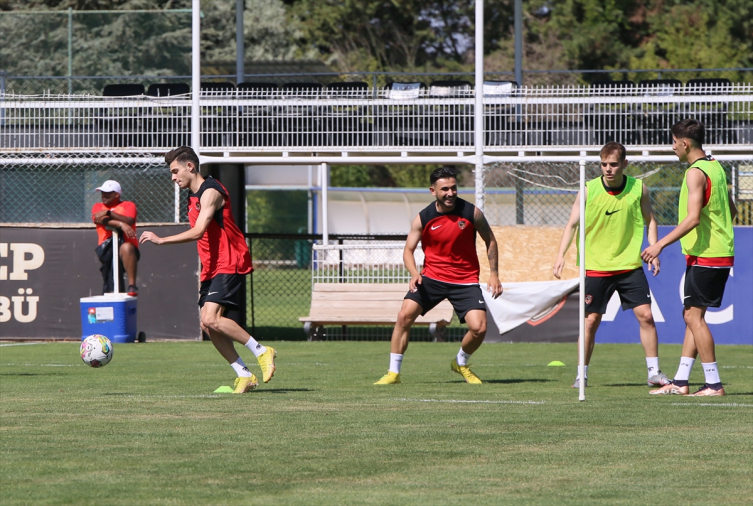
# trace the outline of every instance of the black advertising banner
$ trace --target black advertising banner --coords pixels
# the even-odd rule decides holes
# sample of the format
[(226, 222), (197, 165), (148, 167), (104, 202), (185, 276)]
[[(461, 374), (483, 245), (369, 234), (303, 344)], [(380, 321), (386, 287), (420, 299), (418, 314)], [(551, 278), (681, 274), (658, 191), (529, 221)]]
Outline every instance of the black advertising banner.
[[(0, 339), (81, 339), (80, 298), (102, 294), (102, 278), (99, 271), (100, 263), (96, 255), (97, 238), (95, 228), (45, 228), (1, 227), (0, 232)], [(160, 247), (149, 243), (141, 247), (141, 258), (138, 265), (138, 331), (146, 333), (147, 339), (201, 339), (198, 306), (198, 261), (195, 243), (190, 243)], [(186, 230), (187, 226), (169, 225), (150, 227), (138, 227), (138, 233), (151, 229), (161, 236), (172, 235)]]

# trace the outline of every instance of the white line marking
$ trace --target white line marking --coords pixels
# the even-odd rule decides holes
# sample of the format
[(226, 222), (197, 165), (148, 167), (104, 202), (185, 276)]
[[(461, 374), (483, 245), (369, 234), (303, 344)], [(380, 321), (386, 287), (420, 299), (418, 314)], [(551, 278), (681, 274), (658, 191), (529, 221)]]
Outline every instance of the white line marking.
[(721, 368), (730, 369), (753, 369), (753, 366), (721, 366)]
[(670, 405), (683, 406), (703, 406), (724, 407), (753, 407), (753, 404), (726, 403), (673, 403)]
[(451, 400), (429, 399), (410, 399), (404, 398), (402, 399), (397, 399), (395, 400), (406, 402), (425, 402), (448, 403), (468, 403), (491, 404), (545, 404), (545, 401), (501, 401), (479, 400)]

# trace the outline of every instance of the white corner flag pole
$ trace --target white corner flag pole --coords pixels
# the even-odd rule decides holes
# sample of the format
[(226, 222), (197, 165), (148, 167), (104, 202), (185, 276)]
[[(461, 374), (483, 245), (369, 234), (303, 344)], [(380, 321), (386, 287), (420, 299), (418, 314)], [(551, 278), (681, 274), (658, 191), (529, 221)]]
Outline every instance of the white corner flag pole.
[(113, 293), (118, 294), (119, 292), (119, 279), (120, 275), (119, 270), (119, 238), (117, 233), (114, 229), (112, 232), (112, 243), (113, 259), (112, 257), (113, 267), (112, 266), (114, 284)]
[(585, 370), (585, 199), (585, 159), (579, 161), (580, 168), (579, 183), (579, 238), (579, 323), (578, 356), (579, 397), (579, 401), (585, 401), (585, 389), (586, 385)]

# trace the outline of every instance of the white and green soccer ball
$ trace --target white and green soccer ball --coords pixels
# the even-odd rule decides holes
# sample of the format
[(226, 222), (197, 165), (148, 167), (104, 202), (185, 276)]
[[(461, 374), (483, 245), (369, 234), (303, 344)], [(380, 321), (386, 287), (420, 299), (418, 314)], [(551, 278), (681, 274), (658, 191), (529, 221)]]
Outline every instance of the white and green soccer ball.
[(111, 341), (104, 335), (95, 334), (86, 337), (82, 342), (80, 348), (80, 354), (83, 361), (88, 365), (95, 368), (103, 367), (109, 363), (113, 356), (113, 347)]

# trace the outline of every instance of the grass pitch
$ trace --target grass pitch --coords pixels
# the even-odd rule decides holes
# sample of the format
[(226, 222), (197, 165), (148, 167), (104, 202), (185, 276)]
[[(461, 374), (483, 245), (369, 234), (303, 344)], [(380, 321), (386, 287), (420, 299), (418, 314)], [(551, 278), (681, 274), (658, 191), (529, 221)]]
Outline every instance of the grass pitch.
[[(577, 402), (577, 391), (569, 387), (575, 376), (576, 346), (553, 344), (486, 344), (474, 357), (474, 370), (486, 384), (469, 386), (448, 369), (458, 344), (412, 343), (403, 364), (402, 385), (372, 386), (388, 369), (388, 343), (354, 342), (326, 343), (278, 342), (278, 371), (271, 382), (246, 395), (212, 394), (218, 386), (232, 384), (234, 374), (208, 342), (116, 344), (113, 362), (99, 370), (83, 365), (75, 343), (0, 346), (0, 502), (4, 505), (96, 504), (100, 505), (395, 504), (461, 505), (506, 504), (750, 504), (753, 489), (753, 346), (717, 347), (718, 359), (728, 396), (720, 398), (649, 397), (645, 383), (645, 363), (640, 345), (596, 345), (586, 402)], [(677, 367), (680, 346), (663, 345), (662, 368), (671, 375)], [(691, 389), (703, 382), (699, 363), (691, 377)], [(568, 367), (546, 367), (552, 360), (562, 360)], [(251, 354), (242, 356), (260, 374)]]

